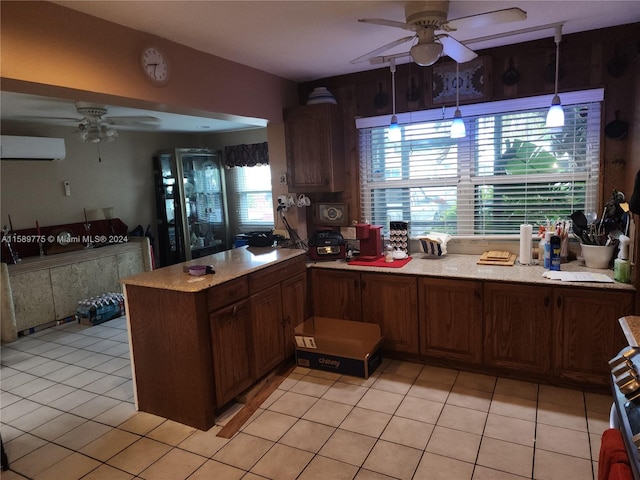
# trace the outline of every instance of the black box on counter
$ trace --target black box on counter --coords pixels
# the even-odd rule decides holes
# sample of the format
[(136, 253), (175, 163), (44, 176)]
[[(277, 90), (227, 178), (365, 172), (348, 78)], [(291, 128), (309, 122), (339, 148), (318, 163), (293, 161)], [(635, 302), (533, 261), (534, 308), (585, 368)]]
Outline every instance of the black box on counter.
[(383, 340), (379, 325), (370, 323), (341, 320), (323, 317), (313, 317), (294, 328), (296, 347), (296, 362), (299, 366), (360, 377), (367, 379), (380, 365), (382, 360), (381, 349)]

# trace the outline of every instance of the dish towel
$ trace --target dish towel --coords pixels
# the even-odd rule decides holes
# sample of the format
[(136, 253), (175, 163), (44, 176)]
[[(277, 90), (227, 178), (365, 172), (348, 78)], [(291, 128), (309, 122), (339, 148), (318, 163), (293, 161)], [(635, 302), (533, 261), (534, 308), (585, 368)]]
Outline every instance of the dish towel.
[(629, 464), (629, 460), (622, 436), (621, 432), (616, 429), (607, 429), (603, 434), (601, 440), (601, 446), (599, 455), (598, 474), (598, 480), (633, 480), (632, 473)]

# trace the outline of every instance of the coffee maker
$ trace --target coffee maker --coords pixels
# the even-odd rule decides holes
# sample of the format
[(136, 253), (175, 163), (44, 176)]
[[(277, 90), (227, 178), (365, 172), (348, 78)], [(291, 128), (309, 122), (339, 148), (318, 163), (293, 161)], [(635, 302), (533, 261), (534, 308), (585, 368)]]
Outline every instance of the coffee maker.
[(361, 261), (375, 261), (383, 257), (383, 249), (382, 226), (378, 226), (367, 224), (355, 224), (356, 236), (360, 243), (360, 253), (357, 259)]

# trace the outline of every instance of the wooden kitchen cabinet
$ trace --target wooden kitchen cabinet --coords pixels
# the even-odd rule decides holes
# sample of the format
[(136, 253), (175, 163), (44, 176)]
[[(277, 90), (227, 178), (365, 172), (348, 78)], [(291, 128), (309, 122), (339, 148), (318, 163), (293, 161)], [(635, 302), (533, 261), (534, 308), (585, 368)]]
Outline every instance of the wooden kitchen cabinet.
[(417, 279), (413, 277), (397, 275), (361, 273), (361, 285), (362, 319), (367, 322), (379, 324), (384, 338), (384, 348), (394, 352), (418, 353), (419, 340), (418, 333), (418, 324)]
[(212, 347), (216, 396), (216, 406), (221, 407), (247, 388), (253, 383), (253, 368), (251, 354), (253, 347), (251, 332), (252, 324), (250, 299), (245, 299), (210, 314), (211, 343)]
[(484, 365), (530, 373), (547, 375), (551, 373), (553, 347), (551, 339), (553, 319), (553, 313), (551, 307), (552, 289), (549, 287), (491, 282), (485, 282), (484, 290)]
[(610, 382), (610, 373), (608, 362), (624, 347), (628, 345), (617, 320), (632, 311), (633, 301), (633, 292), (615, 292), (603, 290), (593, 290), (570, 288), (559, 288), (554, 291), (553, 306), (555, 313), (555, 362), (554, 375), (560, 379), (578, 383), (607, 386)]
[(285, 358), (294, 354), (295, 348), (295, 342), (293, 330), (298, 325), (302, 323), (310, 316), (309, 307), (307, 300), (307, 276), (305, 271), (282, 282), (281, 286), (282, 302), (282, 310), (284, 341), (284, 352)]
[(335, 270), (312, 269), (311, 276), (313, 311), (314, 316), (357, 321), (362, 321), (360, 273)]
[(284, 322), (282, 297), (280, 284), (276, 284), (258, 293), (251, 296), (251, 326), (253, 350), (253, 358), (254, 378), (259, 378), (283, 361), (285, 357)]
[(344, 191), (344, 160), (343, 125), (338, 105), (327, 103), (317, 104), (291, 107), (284, 109), (285, 135), (289, 191), (298, 193), (329, 192)]
[(428, 356), (477, 364), (481, 364), (482, 354), (482, 282), (470, 280), (454, 280), (435, 278), (418, 278), (420, 354)]

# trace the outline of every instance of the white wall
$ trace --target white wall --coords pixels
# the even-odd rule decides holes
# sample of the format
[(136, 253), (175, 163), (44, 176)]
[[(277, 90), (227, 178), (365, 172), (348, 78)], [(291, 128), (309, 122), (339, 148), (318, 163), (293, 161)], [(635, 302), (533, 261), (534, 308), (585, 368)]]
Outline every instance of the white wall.
[[(156, 150), (195, 143), (192, 136), (181, 134), (126, 132), (121, 130), (119, 136), (114, 142), (97, 145), (80, 141), (76, 136), (73, 129), (62, 127), (47, 127), (35, 129), (27, 129), (9, 125), (2, 125), (2, 134), (60, 137), (65, 139), (67, 154), (65, 160), (53, 162), (33, 161), (0, 161), (0, 223), (6, 224), (10, 215), (15, 229), (35, 227), (36, 220), (43, 226), (85, 221), (83, 209), (92, 210), (97, 208), (114, 207), (113, 216), (120, 218), (131, 230), (139, 224), (146, 228), (150, 223), (155, 228), (155, 197), (153, 179), (152, 155)], [(71, 196), (65, 196), (63, 183), (66, 179), (70, 182)]]

